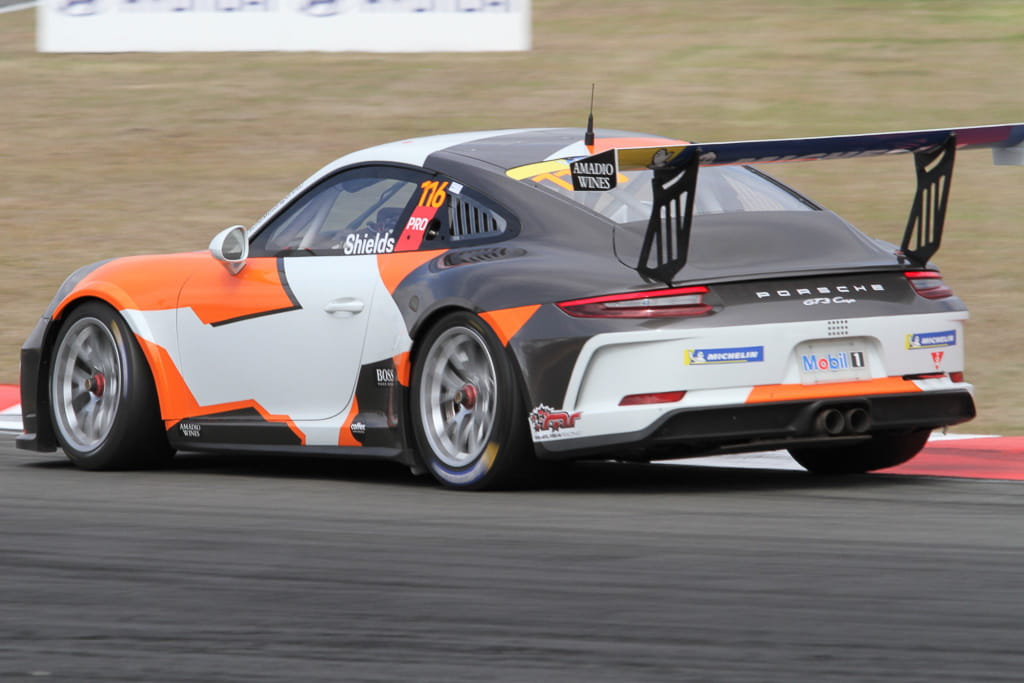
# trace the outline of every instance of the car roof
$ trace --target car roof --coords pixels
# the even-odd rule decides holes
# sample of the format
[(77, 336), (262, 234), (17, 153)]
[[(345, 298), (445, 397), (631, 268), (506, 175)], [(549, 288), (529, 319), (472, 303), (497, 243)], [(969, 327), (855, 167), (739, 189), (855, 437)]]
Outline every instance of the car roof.
[(584, 143), (585, 130), (581, 128), (528, 128), (466, 132), (405, 139), (371, 147), (342, 156), (321, 169), (328, 173), (339, 168), (353, 164), (373, 161), (402, 163), (423, 166), (431, 155), (442, 152), (464, 156), (479, 161), (490, 163), (504, 170), (528, 163), (568, 157), (585, 156), (612, 146), (625, 147), (665, 143), (675, 141), (669, 138), (619, 130), (595, 130), (596, 149), (588, 148)]
[(482, 164), (493, 166), (497, 174), (524, 164), (554, 159), (585, 156), (614, 146), (623, 147), (653, 145), (679, 141), (663, 137), (625, 131), (601, 129), (595, 131), (595, 146), (591, 148), (584, 144), (585, 128), (523, 128), (461, 132), (405, 139), (365, 148), (342, 156), (327, 164), (306, 179), (263, 216), (252, 227), (253, 231), (259, 228), (297, 195), (326, 177), (345, 167), (366, 163), (397, 163), (430, 168), (429, 157), (440, 154), (466, 157)]

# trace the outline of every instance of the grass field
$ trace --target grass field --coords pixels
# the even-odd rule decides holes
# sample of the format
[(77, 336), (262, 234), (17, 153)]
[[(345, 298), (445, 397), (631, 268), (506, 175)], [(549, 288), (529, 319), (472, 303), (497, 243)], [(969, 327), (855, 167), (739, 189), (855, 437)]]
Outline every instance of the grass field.
[[(591, 83), (597, 83), (596, 119), (599, 126), (639, 130), (704, 141), (833, 134), (1024, 121), (1024, 2), (862, 0), (858, 2), (719, 0), (713, 3), (684, 1), (533, 0), (534, 48), (530, 53), (391, 55), (361, 54), (165, 54), (59, 55), (34, 52), (34, 12), (0, 14), (0, 295), (4, 324), (0, 331), (0, 383), (17, 381), (19, 347), (62, 279), (78, 265), (122, 254), (203, 249), (213, 234), (226, 225), (252, 222), (309, 173), (343, 152), (392, 139), (453, 130), (585, 124)], [(1019, 227), (1024, 209), (1024, 167), (993, 167), (988, 153), (963, 153), (958, 159), (945, 243), (937, 258), (953, 288), (971, 305), (968, 378), (977, 385), (980, 417), (960, 430), (1024, 435), (1024, 369), (1018, 340), (1024, 337), (1024, 235)], [(914, 187), (912, 162), (907, 158), (776, 165), (770, 170), (876, 236), (898, 241)]]

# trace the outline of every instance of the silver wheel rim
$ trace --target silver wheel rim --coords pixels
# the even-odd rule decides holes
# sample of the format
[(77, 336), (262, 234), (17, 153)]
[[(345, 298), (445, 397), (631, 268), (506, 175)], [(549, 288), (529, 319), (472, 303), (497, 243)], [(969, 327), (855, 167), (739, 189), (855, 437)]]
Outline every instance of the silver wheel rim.
[(431, 450), (444, 465), (455, 468), (463, 468), (472, 464), (483, 452), (489, 440), (496, 417), (496, 400), (497, 382), (494, 364), (484, 339), (474, 330), (464, 327), (454, 327), (445, 331), (428, 350), (424, 363), (424, 370), (419, 390), (421, 423)]
[(89, 317), (74, 322), (62, 340), (56, 354), (51, 381), (51, 396), (58, 428), (67, 445), (81, 452), (92, 451), (106, 439), (114, 423), (118, 408), (121, 390), (122, 360), (118, 345), (111, 330), (100, 320)]

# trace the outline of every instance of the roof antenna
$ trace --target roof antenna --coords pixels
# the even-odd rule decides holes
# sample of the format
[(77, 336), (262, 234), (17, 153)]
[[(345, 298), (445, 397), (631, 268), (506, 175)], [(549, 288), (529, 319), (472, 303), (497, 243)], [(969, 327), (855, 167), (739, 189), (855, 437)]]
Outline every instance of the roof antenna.
[(592, 82), (592, 88), (590, 104), (590, 112), (588, 117), (587, 128), (584, 139), (585, 146), (593, 146), (595, 143), (594, 125), (593, 116), (593, 108), (595, 84)]

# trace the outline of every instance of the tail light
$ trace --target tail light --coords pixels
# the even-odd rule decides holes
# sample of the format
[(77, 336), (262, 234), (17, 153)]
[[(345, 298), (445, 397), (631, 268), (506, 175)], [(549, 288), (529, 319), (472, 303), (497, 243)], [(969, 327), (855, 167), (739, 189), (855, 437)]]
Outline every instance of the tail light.
[(620, 406), (637, 405), (647, 405), (678, 402), (685, 396), (686, 391), (675, 391), (671, 392), (661, 392), (642, 394), (635, 394), (624, 396), (619, 403)]
[(704, 315), (712, 311), (712, 306), (704, 303), (704, 298), (708, 291), (707, 287), (701, 286), (616, 294), (575, 300), (558, 303), (558, 307), (569, 315), (576, 317), (619, 318), (640, 318), (694, 316)]
[(928, 299), (938, 299), (947, 298), (953, 296), (953, 291), (944, 282), (941, 274), (935, 271), (910, 271), (904, 273), (904, 275), (917, 294)]

